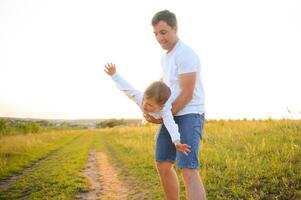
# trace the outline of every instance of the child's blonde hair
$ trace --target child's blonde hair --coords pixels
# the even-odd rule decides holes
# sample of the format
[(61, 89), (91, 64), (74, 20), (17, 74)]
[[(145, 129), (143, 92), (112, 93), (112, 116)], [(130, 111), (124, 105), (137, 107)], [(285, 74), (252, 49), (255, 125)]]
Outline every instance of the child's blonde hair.
[(171, 94), (171, 90), (170, 89), (164, 82), (160, 81), (155, 81), (147, 87), (144, 93), (145, 97), (149, 99), (153, 99), (156, 103), (161, 104), (165, 104), (168, 99), (169, 98)]

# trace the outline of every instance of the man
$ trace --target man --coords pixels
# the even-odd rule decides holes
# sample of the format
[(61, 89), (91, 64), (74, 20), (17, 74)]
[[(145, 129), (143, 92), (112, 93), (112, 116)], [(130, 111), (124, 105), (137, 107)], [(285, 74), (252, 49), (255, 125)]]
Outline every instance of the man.
[[(170, 200), (179, 199), (179, 183), (176, 172), (173, 167), (175, 161), (177, 161), (177, 165), (181, 170), (185, 185), (187, 199), (193, 200), (206, 199), (205, 191), (199, 173), (199, 152), (200, 144), (204, 122), (204, 93), (200, 76), (200, 62), (196, 53), (190, 48), (180, 41), (177, 32), (178, 28), (175, 14), (167, 10), (163, 10), (155, 14), (152, 20), (153, 30), (157, 40), (161, 46), (166, 52), (162, 57), (163, 76), (162, 80), (170, 87), (172, 92), (178, 96), (172, 104), (172, 111), (175, 120), (178, 125), (181, 136), (181, 142), (191, 146), (191, 151), (186, 155), (176, 151), (174, 144), (173, 144), (165, 126), (162, 124), (159, 129), (156, 139), (156, 165), (165, 194), (166, 198)], [(144, 115), (147, 121), (155, 123), (161, 123), (161, 121), (155, 119), (148, 115)]]

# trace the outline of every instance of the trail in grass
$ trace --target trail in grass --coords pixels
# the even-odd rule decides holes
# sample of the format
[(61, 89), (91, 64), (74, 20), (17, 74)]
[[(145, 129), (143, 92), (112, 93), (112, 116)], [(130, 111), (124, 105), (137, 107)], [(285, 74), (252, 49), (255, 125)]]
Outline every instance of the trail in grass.
[(32, 164), (32, 165), (22, 171), (22, 172), (12, 176), (8, 178), (1, 181), (0, 182), (0, 192), (6, 189), (11, 185), (21, 178), (22, 177), (26, 175), (30, 172), (37, 166), (42, 163), (46, 161), (49, 157), (51, 155), (57, 151), (56, 149), (55, 151), (49, 154), (45, 157)]
[(102, 152), (97, 153), (97, 158), (100, 174), (100, 180), (103, 185), (103, 194), (102, 196), (104, 199), (109, 198), (121, 200), (122, 199), (126, 199), (129, 191), (125, 184), (119, 179), (117, 173), (115, 169), (110, 163), (108, 159), (106, 154)]
[(78, 193), (79, 190), (83, 190), (86, 186), (83, 177), (81, 177), (79, 172), (84, 164), (88, 154), (88, 150), (91, 146), (94, 138), (94, 134), (86, 133), (88, 134), (83, 134), (70, 140), (45, 158), (44, 160), (34, 165), (27, 173), (20, 176), (18, 178), (14, 183), (10, 183), (6, 188), (6, 189), (0, 192), (0, 199), (73, 199), (74, 195)]
[(78, 199), (85, 200), (91, 200), (100, 199), (102, 192), (103, 188), (99, 178), (100, 176), (99, 170), (98, 170), (96, 157), (97, 153), (95, 149), (93, 149), (88, 159), (87, 165), (83, 172), (84, 176), (88, 179), (89, 183), (90, 186), (88, 191), (86, 192), (81, 193), (77, 198)]
[(54, 154), (64, 147), (64, 146), (69, 144), (73, 142), (78, 136), (69, 141), (63, 145), (52, 151), (40, 159), (33, 163), (28, 167), (27, 167), (22, 171), (5, 179), (0, 181), (0, 192), (5, 190), (11, 185), (18, 181), (21, 178), (25, 176), (29, 173), (35, 168), (39, 165), (46, 161)]
[(90, 157), (88, 160), (87, 167), (84, 171), (84, 175), (86, 176), (89, 181), (90, 185), (90, 189), (86, 192), (81, 194), (78, 199), (92, 200), (93, 199), (106, 199), (123, 200), (128, 198), (129, 191), (125, 184), (119, 179), (116, 171), (109, 161), (106, 154), (102, 152), (96, 152), (96, 150), (92, 150)]

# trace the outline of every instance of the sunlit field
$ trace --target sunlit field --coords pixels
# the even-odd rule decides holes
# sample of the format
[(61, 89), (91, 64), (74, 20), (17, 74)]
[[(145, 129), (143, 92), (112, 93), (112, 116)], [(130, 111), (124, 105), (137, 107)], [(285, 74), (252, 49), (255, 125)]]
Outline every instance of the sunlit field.
[[(118, 127), (93, 130), (57, 131), (35, 134), (4, 136), (0, 137), (0, 199), (75, 199), (82, 193), (89, 190), (89, 182), (82, 173), (92, 149), (105, 153), (117, 172), (119, 178), (129, 188), (128, 199), (134, 199), (139, 193), (145, 199), (164, 199), (163, 193), (155, 166), (154, 157), (154, 138), (158, 127), (153, 125), (147, 125), (138, 127)], [(200, 173), (206, 189), (208, 199), (301, 199), (301, 121), (285, 120), (276, 121), (272, 120), (258, 121), (248, 121), (207, 121), (203, 135), (200, 156)], [(185, 199), (185, 193), (182, 178), (181, 183), (181, 199)], [(16, 180), (9, 183), (4, 182), (15, 175)], [(177, 173), (181, 176), (178, 168)]]

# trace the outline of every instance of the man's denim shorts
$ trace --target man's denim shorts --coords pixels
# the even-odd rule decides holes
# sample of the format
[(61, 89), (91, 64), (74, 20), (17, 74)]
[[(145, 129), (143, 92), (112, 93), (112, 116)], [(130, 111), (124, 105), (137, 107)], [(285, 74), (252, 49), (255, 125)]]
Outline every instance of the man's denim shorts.
[(181, 143), (187, 144), (191, 146), (191, 152), (189, 152), (187, 156), (182, 153), (177, 151), (165, 126), (162, 124), (159, 128), (158, 132), (156, 136), (155, 157), (157, 162), (162, 162), (166, 161), (175, 163), (173, 162), (177, 161), (177, 168), (182, 168), (199, 169), (199, 160), (198, 158), (204, 123), (204, 114), (200, 115), (201, 114), (185, 114), (187, 115), (175, 116), (174, 119), (179, 128), (180, 136)]

